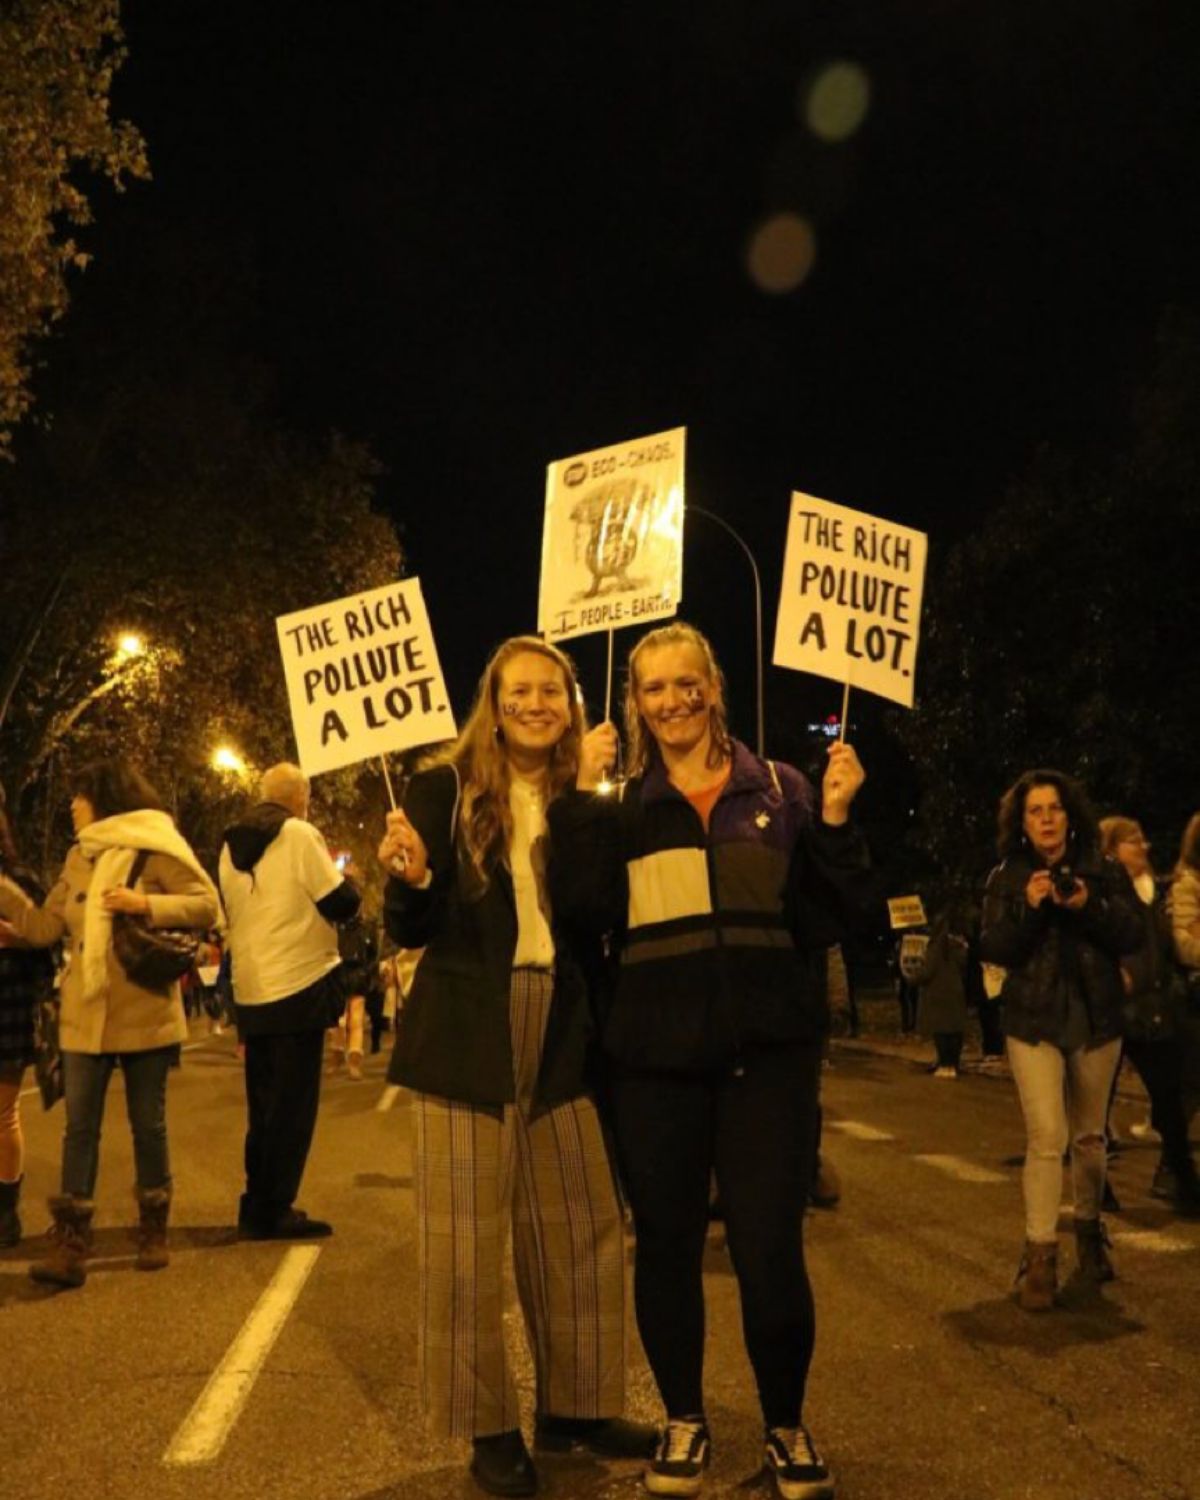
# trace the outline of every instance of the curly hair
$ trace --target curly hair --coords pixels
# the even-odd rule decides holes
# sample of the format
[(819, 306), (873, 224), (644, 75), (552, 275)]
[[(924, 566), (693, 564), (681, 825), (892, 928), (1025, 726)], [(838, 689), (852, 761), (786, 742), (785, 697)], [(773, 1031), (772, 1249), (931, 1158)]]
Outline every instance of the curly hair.
[(645, 651), (678, 645), (692, 645), (703, 657), (705, 675), (716, 691), (714, 700), (709, 709), (710, 747), (707, 764), (714, 769), (724, 763), (732, 754), (732, 742), (728, 726), (725, 702), (725, 679), (710, 642), (697, 628), (683, 621), (675, 621), (650, 631), (635, 643), (628, 656), (624, 706), (624, 713), (627, 741), (627, 765), (630, 776), (643, 774), (650, 764), (655, 748), (655, 742), (638, 708), (637, 697), (638, 683), (637, 662)]
[(1058, 793), (1068, 821), (1068, 847), (1076, 858), (1096, 852), (1098, 840), (1097, 819), (1083, 786), (1074, 778), (1055, 769), (1037, 768), (1025, 771), (1003, 795), (999, 803), (997, 823), (997, 847), (1001, 858), (1007, 858), (1027, 846), (1023, 823), (1026, 801), (1034, 787), (1053, 786)]
[(90, 763), (77, 770), (70, 782), (72, 795), (84, 797), (91, 805), (97, 819), (144, 809), (166, 811), (165, 805), (158, 792), (137, 767), (130, 762), (113, 758)]
[(452, 764), (458, 769), (463, 787), (460, 828), (462, 844), (477, 878), (486, 886), (488, 863), (507, 852), (513, 831), (509, 797), (511, 774), (503, 743), (503, 723), (498, 703), (503, 669), (515, 656), (527, 653), (542, 656), (557, 666), (563, 677), (568, 703), (569, 720), (565, 733), (552, 750), (548, 772), (548, 800), (552, 800), (577, 778), (580, 747), (586, 726), (574, 665), (563, 651), (535, 636), (517, 636), (504, 641), (493, 653), (482, 674), (470, 714), (453, 744), (433, 756), (426, 764)]

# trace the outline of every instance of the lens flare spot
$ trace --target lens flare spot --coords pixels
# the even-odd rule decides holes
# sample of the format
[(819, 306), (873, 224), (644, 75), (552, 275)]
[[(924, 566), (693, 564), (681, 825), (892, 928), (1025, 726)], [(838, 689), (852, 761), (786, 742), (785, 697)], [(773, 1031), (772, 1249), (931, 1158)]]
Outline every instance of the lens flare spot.
[(824, 141), (837, 142), (846, 140), (860, 128), (870, 108), (870, 80), (864, 69), (856, 63), (842, 60), (828, 63), (801, 90), (801, 114), (814, 134)]
[(747, 263), (750, 277), (760, 290), (773, 294), (787, 293), (800, 286), (812, 269), (816, 254), (816, 242), (813, 230), (807, 220), (797, 214), (785, 212), (773, 215), (762, 223), (753, 234), (748, 248)]

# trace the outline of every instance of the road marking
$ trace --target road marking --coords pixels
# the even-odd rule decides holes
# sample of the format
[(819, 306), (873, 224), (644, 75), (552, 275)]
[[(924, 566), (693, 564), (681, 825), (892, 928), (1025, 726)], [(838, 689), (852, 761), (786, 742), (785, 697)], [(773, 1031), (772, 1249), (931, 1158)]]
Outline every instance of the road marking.
[(210, 1462), (219, 1455), (248, 1398), (270, 1352), (306, 1282), (322, 1249), (318, 1246), (296, 1246), (287, 1251), (275, 1275), (177, 1431), (161, 1461), (166, 1465), (183, 1466)]
[(377, 1112), (387, 1112), (392, 1108), (400, 1092), (400, 1086), (388, 1084), (385, 1088), (376, 1106)]
[(891, 1134), (864, 1123), (851, 1120), (830, 1120), (826, 1123), (831, 1127), (857, 1140), (877, 1142), (894, 1140), (896, 1138)]
[(979, 1183), (1005, 1183), (1010, 1180), (1005, 1175), (972, 1162), (952, 1155), (928, 1154), (917, 1154), (914, 1159), (929, 1165), (960, 1181)]
[(1115, 1244), (1119, 1244), (1135, 1250), (1145, 1250), (1157, 1253), (1178, 1253), (1199, 1249), (1200, 1245), (1161, 1231), (1151, 1230), (1130, 1230), (1110, 1229), (1110, 1235)]

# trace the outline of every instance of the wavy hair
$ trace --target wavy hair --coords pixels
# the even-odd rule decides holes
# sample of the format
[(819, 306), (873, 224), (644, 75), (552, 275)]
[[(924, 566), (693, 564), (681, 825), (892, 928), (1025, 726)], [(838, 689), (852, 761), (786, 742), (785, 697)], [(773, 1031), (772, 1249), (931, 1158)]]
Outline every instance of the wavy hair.
[(1200, 875), (1200, 812), (1196, 812), (1189, 820), (1182, 836), (1178, 863), (1175, 872), (1176, 877), (1189, 870)]
[(1067, 846), (1076, 858), (1096, 853), (1098, 840), (1098, 827), (1095, 813), (1081, 784), (1075, 778), (1053, 769), (1038, 768), (1025, 771), (1003, 795), (999, 803), (997, 823), (997, 847), (1001, 858), (1006, 858), (1028, 847), (1023, 824), (1026, 801), (1031, 790), (1038, 786), (1052, 786), (1057, 790), (1068, 820)]
[(512, 837), (512, 818), (509, 798), (511, 774), (503, 743), (503, 723), (498, 704), (503, 669), (515, 656), (526, 653), (540, 655), (557, 666), (565, 682), (569, 717), (566, 731), (552, 750), (548, 770), (548, 800), (552, 800), (577, 778), (580, 747), (586, 726), (574, 665), (564, 652), (534, 635), (506, 639), (491, 655), (479, 682), (470, 713), (454, 743), (433, 757), (428, 764), (453, 764), (459, 772), (463, 788), (459, 827), (461, 843), (477, 878), (486, 886), (488, 865), (506, 854)]
[(637, 704), (637, 663), (643, 652), (675, 645), (693, 645), (703, 657), (705, 674), (716, 690), (716, 697), (709, 709), (710, 746), (707, 763), (711, 769), (721, 765), (732, 755), (732, 740), (728, 727), (725, 699), (725, 679), (710, 642), (697, 628), (683, 621), (675, 621), (650, 631), (635, 643), (628, 656), (624, 704), (628, 770), (630, 775), (642, 775), (650, 764), (656, 749), (654, 738), (645, 723)]

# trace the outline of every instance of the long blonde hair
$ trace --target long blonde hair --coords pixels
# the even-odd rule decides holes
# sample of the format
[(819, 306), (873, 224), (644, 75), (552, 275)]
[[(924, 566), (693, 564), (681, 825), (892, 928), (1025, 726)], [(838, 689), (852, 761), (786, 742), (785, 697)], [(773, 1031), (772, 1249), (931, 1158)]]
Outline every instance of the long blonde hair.
[(561, 650), (535, 636), (516, 636), (505, 641), (492, 653), (479, 682), (472, 708), (455, 742), (433, 758), (432, 764), (454, 764), (463, 783), (459, 830), (461, 843), (480, 882), (486, 885), (488, 863), (506, 854), (512, 837), (512, 817), (509, 798), (511, 774), (503, 742), (503, 723), (498, 704), (502, 670), (517, 655), (530, 653), (542, 656), (558, 667), (564, 678), (569, 717), (566, 732), (552, 749), (548, 769), (547, 800), (552, 800), (577, 778), (580, 746), (586, 726), (573, 663)]
[(1195, 875), (1200, 875), (1200, 812), (1196, 812), (1190, 819), (1182, 836), (1179, 859), (1174, 874), (1177, 879), (1188, 871)]
[(710, 747), (707, 764), (713, 769), (721, 765), (732, 755), (732, 741), (728, 727), (725, 702), (725, 680), (710, 642), (697, 628), (683, 621), (676, 621), (650, 631), (635, 643), (628, 656), (624, 704), (628, 771), (631, 776), (643, 774), (650, 764), (655, 742), (643, 719), (637, 704), (637, 662), (644, 651), (684, 644), (694, 646), (703, 656), (705, 674), (716, 689), (716, 696), (709, 709)]

